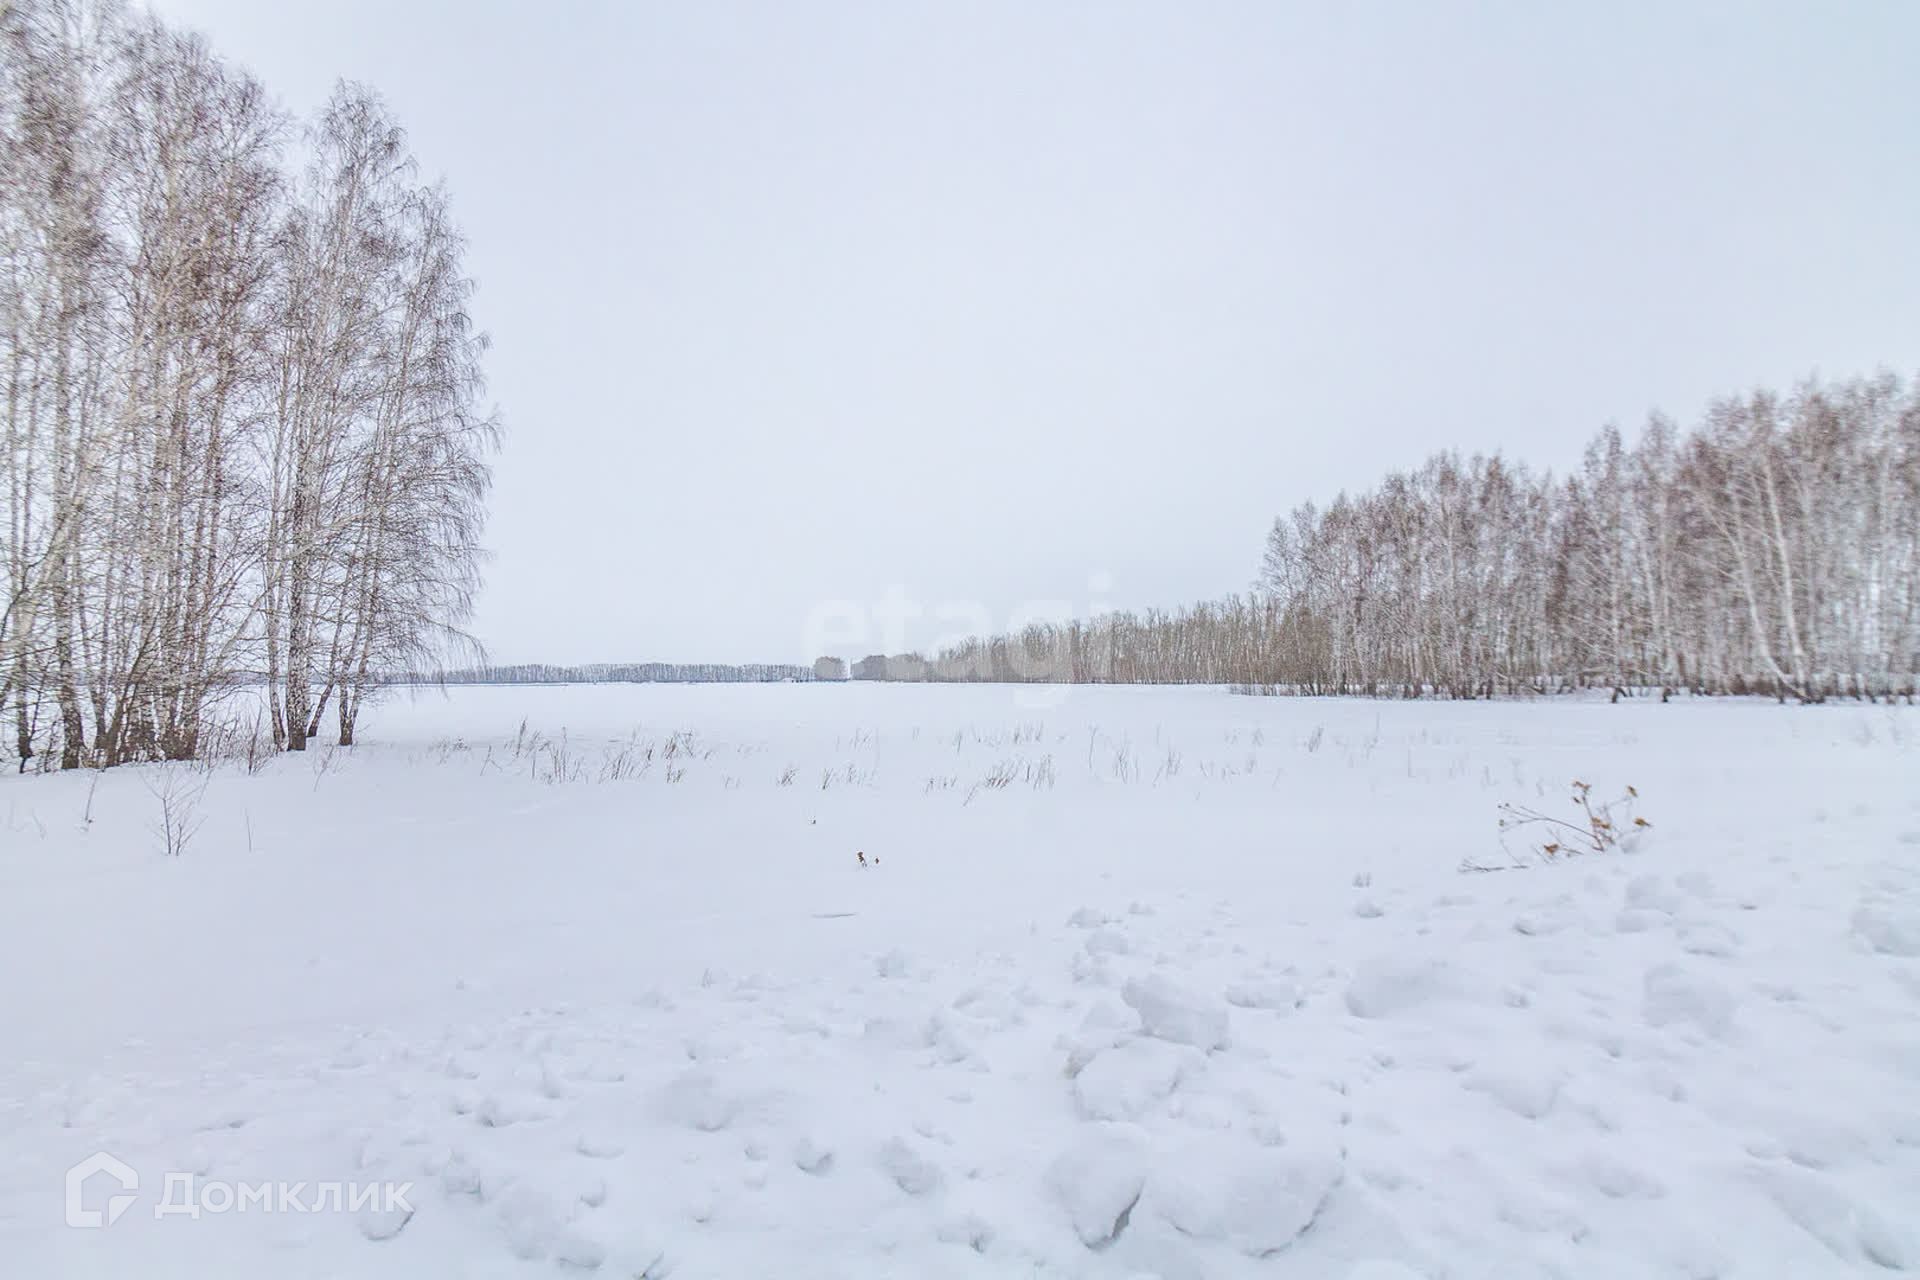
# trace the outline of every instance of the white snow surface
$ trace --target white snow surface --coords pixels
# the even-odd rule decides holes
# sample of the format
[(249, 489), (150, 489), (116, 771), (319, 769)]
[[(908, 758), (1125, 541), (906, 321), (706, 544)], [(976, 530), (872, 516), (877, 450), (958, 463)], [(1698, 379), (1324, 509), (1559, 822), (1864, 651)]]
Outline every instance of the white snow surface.
[[(381, 705), (355, 749), (213, 771), (183, 857), (157, 852), (158, 768), (0, 781), (0, 1273), (13, 1277), (1108, 1277), (1806, 1277), (1920, 1269), (1920, 722), (1907, 707), (1675, 700), (1420, 703), (1235, 698), (1220, 690), (796, 685), (472, 688)], [(1563, 811), (1573, 778), (1607, 794), (1633, 784), (1653, 833), (1638, 849), (1495, 873), (1461, 873), (1462, 859), (1500, 863), (1499, 802)], [(132, 1207), (100, 1229), (65, 1225), (65, 1171), (99, 1151), (137, 1171)], [(216, 1213), (210, 1186), (304, 1185), (305, 1213), (255, 1203)], [(157, 1214), (169, 1178), (193, 1178), (202, 1214)], [(403, 1208), (351, 1206), (354, 1187), (410, 1183)], [(118, 1190), (104, 1174), (81, 1188), (88, 1209)], [(325, 1183), (347, 1188), (342, 1209), (312, 1203)], [(565, 747), (525, 751), (535, 730)]]

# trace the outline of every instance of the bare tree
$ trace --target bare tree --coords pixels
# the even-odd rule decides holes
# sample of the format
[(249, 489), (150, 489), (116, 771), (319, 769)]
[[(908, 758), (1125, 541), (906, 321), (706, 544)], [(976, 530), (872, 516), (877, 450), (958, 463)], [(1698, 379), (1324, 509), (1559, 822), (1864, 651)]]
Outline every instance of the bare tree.
[(0, 571), (0, 715), (10, 715), (21, 763), (51, 747), (62, 766), (196, 756), (210, 707), (264, 665), (269, 678), (275, 744), (302, 748), (331, 707), (348, 742), (362, 701), (392, 664), (428, 665), (460, 647), (474, 589), (496, 420), (477, 411), (485, 343), (467, 319), (472, 288), (444, 189), (417, 185), (403, 135), (371, 91), (343, 84), (308, 133), (311, 162), (299, 182), (284, 175), (285, 122), (253, 79), (221, 62), (199, 39), (106, 0), (28, 0), (0, 8), (0, 490), (6, 511)]

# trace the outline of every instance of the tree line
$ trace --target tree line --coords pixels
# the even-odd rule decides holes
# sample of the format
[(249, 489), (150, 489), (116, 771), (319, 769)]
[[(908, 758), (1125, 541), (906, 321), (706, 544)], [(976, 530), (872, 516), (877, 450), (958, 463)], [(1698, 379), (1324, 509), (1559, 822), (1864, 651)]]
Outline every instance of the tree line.
[(693, 663), (594, 664), (573, 666), (549, 664), (486, 665), (437, 673), (411, 673), (394, 678), (394, 683), (417, 684), (580, 684), (603, 683), (758, 683), (811, 681), (817, 678), (813, 667), (790, 664), (695, 664)]
[(1920, 660), (1920, 387), (1887, 374), (1717, 399), (1690, 431), (1657, 414), (1631, 444), (1612, 426), (1597, 434), (1576, 471), (1562, 478), (1494, 457), (1437, 454), (1416, 470), (1391, 473), (1370, 492), (1302, 506), (1274, 521), (1253, 591), (1171, 612), (1122, 613), (963, 642), (920, 664), (892, 662), (890, 669), (932, 679), (1225, 683), (1263, 692), (1475, 697), (1597, 687), (1799, 698), (1912, 696)]
[(436, 663), (465, 644), (498, 421), (481, 407), (485, 342), (467, 314), (473, 287), (445, 187), (422, 179), (404, 133), (374, 91), (344, 82), (311, 120), (291, 122), (253, 77), (216, 57), (201, 38), (106, 0), (15, 0), (0, 7), (0, 603), (0, 714), (22, 767), (37, 754), (66, 768), (196, 755), (226, 693), (259, 672), (275, 746), (298, 751), (330, 726), (350, 745), (363, 699), (385, 671)]

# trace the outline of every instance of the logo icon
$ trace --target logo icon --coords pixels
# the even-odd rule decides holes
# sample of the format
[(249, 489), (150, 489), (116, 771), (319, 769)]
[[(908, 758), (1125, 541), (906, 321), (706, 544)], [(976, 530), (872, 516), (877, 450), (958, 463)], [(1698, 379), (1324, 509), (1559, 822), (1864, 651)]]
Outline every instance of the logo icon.
[(81, 1228), (99, 1228), (113, 1223), (135, 1202), (134, 1194), (113, 1195), (108, 1201), (106, 1211), (84, 1208), (84, 1190), (87, 1180), (104, 1173), (116, 1180), (124, 1192), (131, 1193), (138, 1190), (139, 1178), (135, 1170), (108, 1153), (97, 1152), (67, 1171), (65, 1183), (65, 1205), (67, 1226)]

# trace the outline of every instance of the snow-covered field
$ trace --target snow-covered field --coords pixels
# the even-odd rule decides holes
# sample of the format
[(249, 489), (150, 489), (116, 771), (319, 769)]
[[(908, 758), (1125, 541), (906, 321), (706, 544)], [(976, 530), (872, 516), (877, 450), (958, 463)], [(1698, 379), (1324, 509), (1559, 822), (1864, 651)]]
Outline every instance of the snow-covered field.
[[(213, 773), (183, 857), (159, 854), (157, 790), (192, 808), (190, 769), (0, 779), (0, 1277), (365, 1277), (1169, 1277), (1816, 1276), (1920, 1265), (1920, 712), (1881, 706), (1783, 707), (1760, 701), (1454, 704), (1235, 698), (1217, 690), (791, 686), (474, 688), (379, 708), (359, 749)], [(1502, 800), (1565, 812), (1570, 781), (1638, 789), (1654, 834), (1641, 848), (1494, 874), (1462, 874), (1461, 861), (1503, 862), (1495, 809)], [(137, 1188), (97, 1171), (68, 1204), (66, 1171), (99, 1151), (125, 1164)], [(127, 1194), (111, 1226), (67, 1226), (69, 1208), (107, 1213)]]

